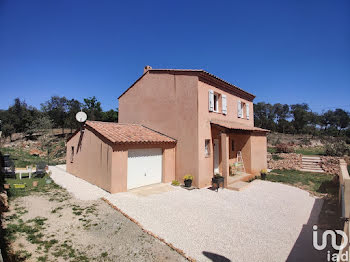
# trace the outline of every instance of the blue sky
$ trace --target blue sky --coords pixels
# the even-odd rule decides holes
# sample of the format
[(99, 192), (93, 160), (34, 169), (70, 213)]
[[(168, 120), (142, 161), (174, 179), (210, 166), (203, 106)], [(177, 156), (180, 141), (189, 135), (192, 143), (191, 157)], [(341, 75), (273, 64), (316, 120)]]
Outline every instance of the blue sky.
[(256, 1), (126, 1), (101, 0), (97, 1), (47, 0), (38, 1), (0, 0), (0, 108), (6, 109), (16, 96), (37, 107), (53, 95), (58, 95), (81, 100), (85, 97), (97, 96), (105, 110), (118, 107), (117, 97), (140, 76), (145, 65), (150, 65), (154, 68), (185, 68), (204, 69), (256, 95), (256, 102), (263, 101), (274, 103), (309, 103), (312, 109), (319, 112), (334, 107), (341, 107), (350, 111), (350, 0)]

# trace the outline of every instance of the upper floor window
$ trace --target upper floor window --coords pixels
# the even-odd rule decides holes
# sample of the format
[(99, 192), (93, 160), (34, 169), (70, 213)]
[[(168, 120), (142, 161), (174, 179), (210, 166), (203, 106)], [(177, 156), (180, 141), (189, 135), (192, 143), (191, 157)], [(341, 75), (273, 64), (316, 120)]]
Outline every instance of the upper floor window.
[(227, 110), (226, 95), (222, 94), (221, 96), (219, 93), (215, 93), (213, 90), (209, 90), (209, 111), (219, 113), (221, 107), (221, 113), (223, 114), (227, 114)]
[(249, 107), (249, 103), (241, 102), (243, 101), (238, 100), (238, 105), (237, 103), (238, 107), (237, 109), (238, 113), (238, 118), (246, 118), (248, 121), (250, 117)]
[(218, 112), (219, 104), (219, 95), (216, 93), (214, 93), (214, 110), (212, 111), (217, 112)]

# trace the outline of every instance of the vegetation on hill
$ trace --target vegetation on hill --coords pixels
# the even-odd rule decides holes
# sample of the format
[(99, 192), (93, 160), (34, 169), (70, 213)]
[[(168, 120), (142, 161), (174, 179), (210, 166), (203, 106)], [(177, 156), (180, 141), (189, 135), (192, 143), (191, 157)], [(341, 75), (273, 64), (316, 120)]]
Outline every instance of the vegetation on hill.
[(3, 136), (8, 137), (15, 133), (25, 133), (29, 134), (36, 130), (39, 126), (43, 126), (43, 122), (51, 128), (68, 128), (72, 130), (78, 128), (79, 123), (76, 121), (75, 117), (76, 113), (82, 110), (88, 114), (88, 120), (95, 120), (111, 122), (118, 122), (118, 110), (103, 111), (100, 103), (95, 97), (85, 98), (83, 103), (77, 100), (73, 99), (70, 100), (65, 97), (53, 96), (47, 101), (41, 104), (40, 110), (32, 106), (27, 105), (25, 101), (16, 98), (13, 104), (6, 110), (0, 110), (0, 129), (3, 133)]
[(307, 104), (296, 104), (290, 105), (277, 103), (272, 105), (264, 102), (260, 102), (254, 105), (254, 113), (255, 125), (262, 128), (268, 129), (274, 132), (293, 134), (323, 135), (346, 138), (347, 142), (350, 143), (350, 117), (349, 113), (342, 109), (338, 108), (334, 110), (329, 110), (320, 114), (312, 112)]

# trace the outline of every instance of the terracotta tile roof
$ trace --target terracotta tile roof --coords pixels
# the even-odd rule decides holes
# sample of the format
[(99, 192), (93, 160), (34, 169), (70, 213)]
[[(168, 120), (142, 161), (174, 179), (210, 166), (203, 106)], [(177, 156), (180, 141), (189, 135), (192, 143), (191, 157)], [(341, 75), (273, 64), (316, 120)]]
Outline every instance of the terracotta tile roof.
[(176, 143), (176, 140), (142, 125), (135, 124), (119, 123), (104, 122), (94, 121), (87, 121), (85, 124), (86, 128), (91, 128), (110, 141), (110, 142), (118, 144), (131, 143)]
[(195, 75), (200, 76), (206, 79), (214, 80), (227, 88), (238, 92), (241, 94), (243, 94), (252, 101), (255, 97), (256, 96), (240, 88), (235, 85), (228, 82), (204, 70), (200, 69), (149, 69), (142, 75), (127, 89), (118, 97), (118, 99), (121, 97), (140, 80), (148, 73), (157, 72), (182, 74), (191, 73)]
[(215, 119), (210, 121), (211, 124), (218, 125), (226, 128), (239, 130), (250, 131), (256, 131), (265, 132), (269, 132), (269, 130), (256, 127), (252, 126), (250, 126), (235, 122), (231, 121), (227, 121)]

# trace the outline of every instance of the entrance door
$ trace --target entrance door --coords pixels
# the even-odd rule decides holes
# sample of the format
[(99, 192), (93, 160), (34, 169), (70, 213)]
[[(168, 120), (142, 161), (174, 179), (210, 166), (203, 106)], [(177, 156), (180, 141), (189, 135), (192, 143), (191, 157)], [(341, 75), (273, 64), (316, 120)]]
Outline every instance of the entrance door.
[(213, 149), (214, 153), (214, 174), (219, 173), (219, 139), (214, 139), (214, 151)]

